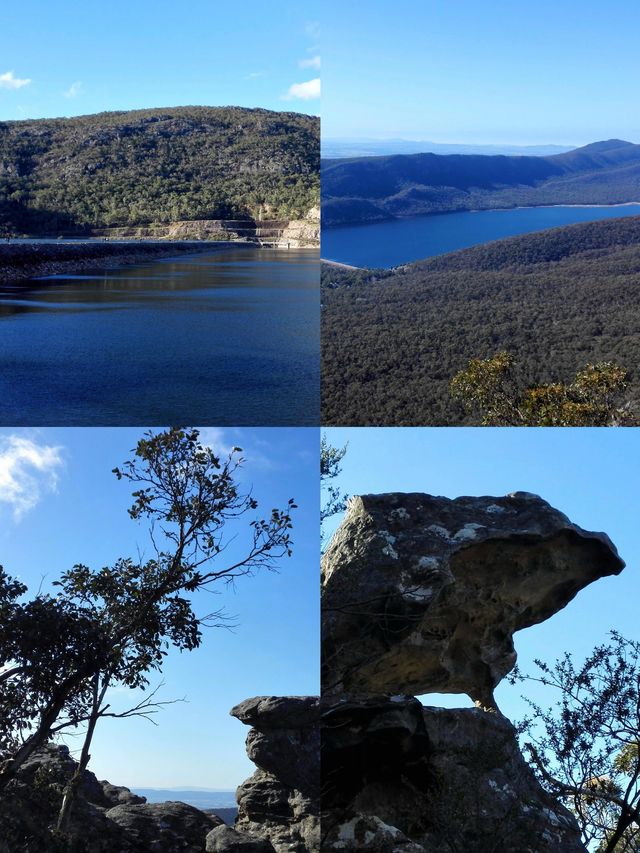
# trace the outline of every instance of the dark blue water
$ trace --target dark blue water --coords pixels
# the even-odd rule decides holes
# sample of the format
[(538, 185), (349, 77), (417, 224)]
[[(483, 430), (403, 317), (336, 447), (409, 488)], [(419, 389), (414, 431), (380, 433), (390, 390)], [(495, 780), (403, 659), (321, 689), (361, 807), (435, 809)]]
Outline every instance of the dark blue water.
[(581, 207), (545, 207), (452, 213), (401, 219), (375, 224), (324, 229), (322, 233), (322, 258), (360, 267), (387, 268), (491, 241), (553, 227), (601, 219), (640, 215), (640, 205), (623, 206)]
[(242, 249), (168, 259), (89, 274), (59, 276), (0, 286), (0, 423), (4, 425), (162, 425), (166, 424), (231, 425), (316, 425), (319, 421), (319, 325), (318, 258), (314, 252)]

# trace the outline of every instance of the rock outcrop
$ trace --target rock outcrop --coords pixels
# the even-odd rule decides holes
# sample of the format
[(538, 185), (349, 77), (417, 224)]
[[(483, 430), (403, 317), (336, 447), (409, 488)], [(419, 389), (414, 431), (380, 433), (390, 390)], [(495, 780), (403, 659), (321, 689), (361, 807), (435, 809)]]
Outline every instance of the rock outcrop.
[(70, 756), (67, 746), (49, 745), (31, 757), (21, 769), (17, 778), (0, 798), (0, 853), (36, 853), (72, 849), (81, 853), (177, 853), (204, 853), (208, 833), (223, 822), (217, 816), (205, 813), (183, 802), (147, 803), (145, 798), (134, 794), (126, 788), (99, 780), (89, 771), (84, 772), (72, 813), (69, 835), (71, 847), (52, 832), (61, 803), (64, 787), (75, 771), (77, 764)]
[(247, 737), (247, 753), (259, 769), (237, 789), (238, 815), (234, 829), (219, 827), (212, 831), (207, 838), (207, 851), (233, 851), (291, 853), (311, 853), (319, 850), (320, 746), (319, 722), (321, 701), (315, 697), (257, 697), (243, 702), (233, 708), (231, 714), (252, 728)]
[(512, 725), (501, 715), (474, 709), (448, 709), (424, 707), (413, 697), (373, 697), (359, 702), (329, 701), (323, 710), (322, 748), (323, 786), (322, 836), (324, 850), (406, 851), (411, 853), (453, 850), (478, 851), (498, 850), (513, 853), (576, 853), (584, 851), (573, 816), (541, 789), (520, 752)]
[(206, 853), (217, 851), (229, 853), (317, 853), (320, 848), (320, 700), (316, 697), (256, 697), (234, 707), (230, 713), (251, 727), (247, 739), (247, 753), (259, 769), (237, 789), (238, 813), (235, 827), (226, 826), (218, 816), (182, 802), (147, 803), (144, 797), (133, 794), (129, 789), (98, 780), (89, 770), (84, 772), (74, 805), (67, 839), (57, 838), (53, 830), (65, 786), (78, 767), (66, 746), (50, 745), (32, 756), (22, 767), (17, 778), (0, 799), (0, 853), (42, 853), (66, 853), (70, 842), (75, 853)]
[(93, 236), (108, 238), (115, 240), (129, 239), (138, 240), (191, 241), (233, 241), (240, 244), (240, 249), (243, 243), (280, 248), (320, 248), (320, 234), (319, 208), (312, 208), (305, 219), (287, 220), (233, 220), (211, 219), (185, 220), (136, 226), (95, 229), (91, 232)]
[[(522, 492), (503, 497), (464, 497), (452, 500), (421, 494), (369, 495), (352, 499), (343, 522), (323, 557), (322, 603), (323, 710), (322, 715), (322, 850), (382, 853), (439, 853), (447, 850), (516, 853), (586, 853), (573, 815), (541, 788), (520, 752), (514, 727), (496, 708), (492, 690), (515, 665), (514, 632), (545, 620), (564, 607), (584, 586), (601, 577), (619, 573), (624, 565), (606, 534), (586, 532), (537, 496)], [(422, 706), (412, 695), (430, 692), (467, 693), (478, 707), (450, 710)]]
[(324, 557), (322, 605), (323, 695), (395, 693), (425, 694), (429, 692), (466, 693), (481, 705), (491, 706), (493, 689), (515, 664), (514, 632), (543, 621), (567, 605), (579, 590), (600, 577), (619, 573), (624, 565), (606, 534), (584, 531), (537, 496), (520, 492), (504, 497), (463, 497), (453, 500), (421, 494), (368, 495), (351, 499), (344, 521), (331, 542)]

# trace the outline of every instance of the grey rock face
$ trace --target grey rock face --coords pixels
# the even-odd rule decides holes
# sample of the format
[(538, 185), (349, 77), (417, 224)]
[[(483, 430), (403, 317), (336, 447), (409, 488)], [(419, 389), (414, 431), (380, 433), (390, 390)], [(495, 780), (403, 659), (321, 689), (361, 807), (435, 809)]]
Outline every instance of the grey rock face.
[(219, 818), (212, 817), (185, 803), (171, 802), (148, 804), (122, 804), (114, 807), (106, 812), (106, 817), (123, 829), (128, 839), (142, 850), (154, 851), (154, 853), (173, 853), (178, 850), (187, 853), (202, 853), (205, 846), (207, 835), (213, 828), (222, 824)]
[[(600, 577), (619, 573), (624, 565), (607, 535), (582, 530), (540, 498), (529, 493), (450, 500), (425, 494), (391, 494), (354, 498), (322, 561), (322, 656), (323, 660), (322, 761), (322, 850), (388, 853), (438, 853), (449, 850), (515, 853), (586, 853), (575, 818), (541, 788), (519, 749), (514, 727), (496, 708), (492, 690), (515, 664), (514, 632), (543, 621), (562, 609), (582, 588)], [(477, 708), (452, 710), (424, 707), (412, 695), (431, 692), (468, 693)]]
[[(232, 708), (231, 714), (252, 727), (247, 738), (247, 753), (259, 769), (237, 789), (238, 813), (235, 829), (243, 838), (267, 840), (276, 853), (308, 853), (319, 850), (320, 740), (319, 728), (320, 700), (316, 697), (255, 697)], [(219, 845), (216, 849), (232, 851), (236, 841), (227, 834), (217, 830), (211, 843)]]
[(252, 837), (244, 833), (240, 833), (228, 826), (220, 826), (213, 830), (207, 835), (206, 842), (206, 853), (232, 853), (232, 851), (237, 851), (237, 853), (273, 853), (274, 847), (266, 840)]
[(373, 697), (357, 702), (341, 701), (329, 702), (323, 711), (322, 740), (323, 791), (322, 814), (323, 850), (372, 850), (380, 853), (459, 850), (478, 851), (497, 850), (521, 853), (585, 853), (574, 817), (541, 789), (519, 750), (514, 729), (504, 717), (476, 709), (451, 710), (423, 707), (414, 697), (397, 697)]
[(466, 693), (481, 706), (493, 707), (493, 689), (513, 667), (516, 659), (512, 638), (515, 631), (539, 623), (564, 607), (584, 586), (603, 576), (620, 573), (624, 565), (606, 534), (583, 531), (538, 496), (520, 492), (509, 496), (449, 499), (420, 494), (390, 494), (353, 497), (344, 520), (324, 554), (322, 577), (322, 621), (323, 695), (395, 693), (423, 694), (430, 692)]
[[(80, 853), (196, 853), (204, 853), (207, 834), (223, 822), (216, 816), (208, 815), (186, 804), (178, 802), (147, 804), (145, 798), (133, 794), (126, 788), (99, 781), (91, 771), (85, 771), (72, 809), (70, 831), (72, 848)], [(21, 769), (15, 782), (4, 792), (0, 802), (0, 853), (13, 853), (18, 850), (28, 853), (60, 849), (51, 832), (56, 820), (65, 786), (75, 771), (77, 765), (66, 746), (49, 745), (32, 756)]]

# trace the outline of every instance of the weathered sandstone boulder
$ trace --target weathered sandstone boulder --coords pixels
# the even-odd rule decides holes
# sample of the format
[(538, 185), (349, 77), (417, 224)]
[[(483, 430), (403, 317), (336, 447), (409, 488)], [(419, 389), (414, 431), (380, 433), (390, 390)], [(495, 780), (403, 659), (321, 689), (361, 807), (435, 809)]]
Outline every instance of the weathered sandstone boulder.
[(367, 850), (379, 853), (439, 853), (447, 850), (484, 851), (508, 851), (512, 853), (585, 853), (574, 817), (540, 787), (518, 748), (514, 727), (501, 715), (470, 708), (453, 710), (424, 707), (413, 697), (371, 697), (355, 702), (336, 699), (325, 704), (322, 716), (322, 757), (323, 779), (322, 814), (322, 850), (354, 851)]
[(184, 803), (176, 802), (148, 804), (145, 799), (132, 793), (126, 788), (99, 781), (93, 773), (87, 770), (83, 774), (77, 797), (74, 801), (67, 842), (55, 837), (54, 829), (65, 785), (73, 775), (77, 766), (65, 745), (49, 745), (33, 755), (22, 767), (17, 777), (0, 797), (0, 853), (37, 853), (72, 849), (78, 853), (176, 853), (204, 853), (207, 834), (222, 822), (217, 816), (206, 814)]
[(346, 516), (324, 555), (322, 575), (322, 628), (323, 696), (397, 693), (424, 694), (430, 692), (466, 693), (481, 707), (494, 708), (493, 689), (515, 664), (513, 632), (541, 622), (563, 608), (582, 588), (600, 577), (619, 573), (624, 565), (606, 534), (584, 531), (536, 495), (520, 492), (503, 497), (461, 497), (454, 500), (422, 494), (395, 493), (357, 497), (350, 501)]
[(178, 850), (187, 853), (203, 853), (208, 833), (215, 827), (223, 824), (219, 818), (206, 814), (194, 807), (182, 802), (169, 801), (160, 803), (130, 804), (122, 804), (114, 807), (106, 812), (106, 818), (122, 829), (128, 841), (135, 849), (153, 851), (157, 853), (173, 853)]
[[(252, 727), (247, 738), (247, 753), (259, 769), (237, 789), (238, 815), (235, 827), (237, 834), (269, 842), (277, 853), (308, 853), (319, 850), (320, 741), (319, 728), (319, 699), (315, 697), (257, 697), (241, 703), (232, 709), (231, 714)], [(213, 850), (235, 850), (234, 846), (223, 846), (234, 840), (219, 828), (213, 832), (207, 842)]]

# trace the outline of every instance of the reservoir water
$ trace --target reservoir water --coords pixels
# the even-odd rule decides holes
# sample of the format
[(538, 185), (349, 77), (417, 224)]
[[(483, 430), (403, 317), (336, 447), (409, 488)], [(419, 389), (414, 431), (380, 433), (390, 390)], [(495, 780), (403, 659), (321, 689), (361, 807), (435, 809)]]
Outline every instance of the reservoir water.
[(172, 424), (261, 425), (316, 425), (319, 421), (319, 309), (317, 252), (246, 249), (178, 257), (91, 273), (55, 276), (0, 286), (0, 423), (4, 425), (167, 425)]
[(524, 208), (504, 210), (472, 211), (407, 218), (372, 224), (324, 229), (322, 233), (322, 258), (360, 267), (387, 268), (495, 240), (564, 225), (601, 219), (640, 215), (640, 204), (621, 206), (579, 207), (568, 206)]

